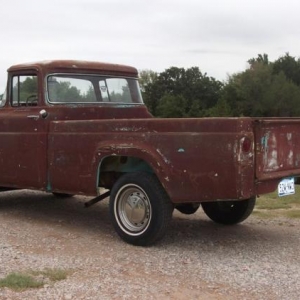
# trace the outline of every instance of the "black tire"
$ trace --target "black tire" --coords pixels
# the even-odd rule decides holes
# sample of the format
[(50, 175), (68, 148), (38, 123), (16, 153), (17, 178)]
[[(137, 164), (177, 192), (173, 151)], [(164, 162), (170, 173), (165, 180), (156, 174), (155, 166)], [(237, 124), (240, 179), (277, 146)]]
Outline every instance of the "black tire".
[(55, 192), (51, 193), (56, 197), (63, 198), (69, 198), (75, 196), (73, 194), (59, 193)]
[(180, 204), (176, 206), (176, 209), (183, 214), (190, 215), (190, 214), (194, 214), (198, 209), (200, 205), (201, 204), (195, 203), (190, 203), (186, 204)]
[(217, 223), (227, 225), (231, 225), (239, 223), (245, 220), (249, 217), (253, 210), (256, 202), (256, 197), (254, 197), (249, 199), (237, 201), (228, 201), (208, 202), (204, 202), (201, 204), (204, 211), (207, 216), (212, 220)]
[(112, 188), (109, 205), (110, 213), (113, 225), (119, 236), (126, 242), (134, 245), (143, 246), (151, 245), (163, 237), (165, 233), (172, 216), (173, 209), (173, 205), (164, 189), (155, 175), (147, 173), (138, 172), (134, 173), (128, 173), (119, 178)]

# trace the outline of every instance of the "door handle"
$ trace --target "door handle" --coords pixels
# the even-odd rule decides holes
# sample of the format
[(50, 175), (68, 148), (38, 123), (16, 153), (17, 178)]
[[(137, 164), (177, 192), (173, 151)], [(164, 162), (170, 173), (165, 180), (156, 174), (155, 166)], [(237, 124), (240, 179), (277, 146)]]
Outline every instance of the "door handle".
[(39, 115), (28, 115), (27, 118), (37, 120), (39, 119)]

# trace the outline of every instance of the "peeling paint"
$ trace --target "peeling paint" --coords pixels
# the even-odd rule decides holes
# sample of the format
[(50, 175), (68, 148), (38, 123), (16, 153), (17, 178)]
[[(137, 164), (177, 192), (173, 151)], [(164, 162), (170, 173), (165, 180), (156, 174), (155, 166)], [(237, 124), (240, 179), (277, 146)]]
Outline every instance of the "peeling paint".
[(181, 148), (179, 148), (178, 151), (180, 153), (184, 153), (185, 151), (185, 149)]
[(292, 150), (290, 150), (290, 151), (287, 158), (287, 163), (291, 166), (293, 166), (293, 159), (294, 155)]
[(115, 131), (128, 132), (136, 132), (144, 130), (140, 127), (136, 127), (132, 126), (134, 127), (126, 127), (116, 128)]
[(287, 135), (287, 140), (290, 141), (292, 140), (292, 133), (287, 133), (286, 137)]
[(278, 155), (277, 150), (272, 150), (271, 153), (270, 157), (268, 157), (268, 163), (267, 165), (269, 170), (277, 170), (279, 168), (278, 161)]
[(166, 164), (170, 164), (170, 161), (161, 153), (160, 149), (156, 149), (157, 153), (161, 154), (160, 155), (163, 159)]

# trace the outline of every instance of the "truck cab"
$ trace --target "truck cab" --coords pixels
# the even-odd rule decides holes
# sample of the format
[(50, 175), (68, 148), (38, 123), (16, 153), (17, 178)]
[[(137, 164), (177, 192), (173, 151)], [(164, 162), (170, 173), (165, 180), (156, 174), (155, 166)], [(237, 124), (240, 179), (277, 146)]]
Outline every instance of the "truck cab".
[(0, 168), (5, 171), (0, 174), (0, 184), (7, 187), (18, 187), (31, 188), (52, 191), (52, 187), (49, 181), (49, 126), (52, 121), (110, 119), (125, 118), (147, 118), (151, 117), (143, 103), (137, 79), (137, 70), (131, 67), (104, 63), (75, 61), (44, 61), (35, 63), (15, 65), (8, 69), (8, 76), (7, 87), (0, 104), (0, 136), (1, 142), (0, 151), (1, 155)]

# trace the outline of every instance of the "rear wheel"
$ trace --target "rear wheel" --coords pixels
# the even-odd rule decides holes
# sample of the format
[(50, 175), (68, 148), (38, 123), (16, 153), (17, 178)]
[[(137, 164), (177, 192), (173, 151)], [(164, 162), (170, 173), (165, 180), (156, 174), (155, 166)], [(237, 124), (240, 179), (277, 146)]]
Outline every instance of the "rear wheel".
[(129, 173), (122, 176), (114, 185), (111, 191), (110, 201), (109, 205), (112, 222), (117, 233), (123, 240), (131, 244), (143, 246), (152, 244), (161, 238), (165, 233), (173, 212), (173, 206), (168, 196), (155, 175), (138, 172), (136, 173)]
[(256, 197), (252, 197), (252, 198), (244, 200), (238, 201), (228, 201), (208, 202), (204, 202), (201, 204), (204, 211), (207, 216), (212, 220), (217, 223), (228, 225), (231, 225), (239, 223), (245, 220), (249, 217), (253, 210), (256, 202)]
[(186, 204), (180, 204), (176, 206), (176, 209), (183, 214), (190, 215), (190, 214), (194, 214), (198, 209), (200, 205), (201, 204), (195, 203), (190, 203)]

